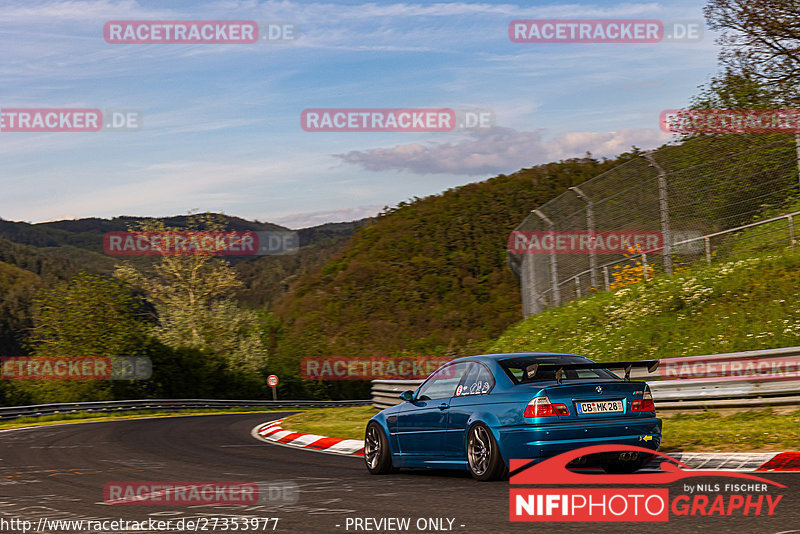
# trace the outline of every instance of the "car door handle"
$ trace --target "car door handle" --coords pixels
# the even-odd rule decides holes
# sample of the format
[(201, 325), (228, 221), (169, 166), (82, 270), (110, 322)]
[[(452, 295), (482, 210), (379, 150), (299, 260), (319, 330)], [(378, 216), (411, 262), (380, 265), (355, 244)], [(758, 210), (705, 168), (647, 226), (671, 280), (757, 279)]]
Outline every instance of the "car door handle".
[(444, 410), (448, 408), (449, 405), (447, 403), (443, 403), (438, 406), (438, 407), (440, 410)]

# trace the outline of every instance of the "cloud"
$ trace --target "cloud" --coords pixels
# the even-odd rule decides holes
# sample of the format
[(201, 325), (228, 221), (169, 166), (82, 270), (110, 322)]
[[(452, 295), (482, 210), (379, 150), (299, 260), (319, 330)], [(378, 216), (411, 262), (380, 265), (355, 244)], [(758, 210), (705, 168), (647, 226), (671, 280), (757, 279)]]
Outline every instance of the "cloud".
[(450, 143), (414, 144), (400, 145), (390, 148), (379, 148), (352, 151), (333, 156), (345, 162), (375, 172), (392, 170), (423, 174), (481, 175), (512, 172), (538, 163), (582, 156), (588, 151), (599, 157), (606, 156), (611, 157), (626, 151), (634, 144), (642, 148), (652, 148), (670, 140), (670, 135), (660, 131), (647, 129), (621, 129), (615, 132), (569, 132), (549, 140), (543, 138), (541, 131), (526, 132), (508, 128), (496, 127), (489, 129), (470, 132), (465, 140)]
[(293, 214), (279, 217), (266, 217), (269, 222), (287, 227), (293, 229), (307, 228), (328, 223), (353, 221), (377, 215), (385, 206), (383, 205), (364, 205), (366, 206), (349, 207), (327, 210)]

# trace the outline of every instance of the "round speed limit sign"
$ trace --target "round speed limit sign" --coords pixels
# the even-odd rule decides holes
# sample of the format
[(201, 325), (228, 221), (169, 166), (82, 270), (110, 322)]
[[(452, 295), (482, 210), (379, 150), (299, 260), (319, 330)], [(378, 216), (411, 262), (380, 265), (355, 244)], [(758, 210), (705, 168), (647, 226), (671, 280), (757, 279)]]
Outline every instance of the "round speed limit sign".
[(269, 386), (275, 388), (278, 384), (278, 376), (276, 375), (270, 375), (267, 380)]

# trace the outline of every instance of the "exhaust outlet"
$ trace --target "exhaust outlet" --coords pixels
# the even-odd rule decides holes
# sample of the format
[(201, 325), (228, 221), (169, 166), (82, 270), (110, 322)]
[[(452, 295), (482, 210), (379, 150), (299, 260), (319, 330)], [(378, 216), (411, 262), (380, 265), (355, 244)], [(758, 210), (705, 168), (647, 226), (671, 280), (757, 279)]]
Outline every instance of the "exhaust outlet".
[(636, 451), (627, 451), (619, 454), (619, 460), (622, 461), (634, 461), (638, 459), (639, 453)]

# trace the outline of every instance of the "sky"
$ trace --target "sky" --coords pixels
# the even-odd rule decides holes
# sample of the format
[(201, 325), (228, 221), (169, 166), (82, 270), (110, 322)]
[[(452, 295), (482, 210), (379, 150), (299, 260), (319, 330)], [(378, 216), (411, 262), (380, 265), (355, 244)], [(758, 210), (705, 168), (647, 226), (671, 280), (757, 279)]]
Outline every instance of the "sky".
[[(649, 19), (702, 22), (703, 1), (639, 2), (355, 2), (256, 1), (6, 0), (0, 3), (0, 108), (83, 108), (132, 111), (141, 121), (139, 129), (124, 131), (22, 133), (0, 130), (0, 219), (33, 222), (90, 217), (179, 215), (194, 211), (210, 211), (297, 228), (367, 217), (402, 201), (539, 164), (586, 154), (610, 158), (632, 147), (653, 148), (672, 139), (657, 124), (661, 110), (686, 107), (692, 95), (718, 71), (716, 36), (705, 27), (702, 39), (683, 42), (633, 43), (516, 43), (508, 37), (509, 22), (518, 19)], [(120, 44), (107, 42), (102, 31), (106, 21), (248, 20), (292, 26), (295, 38), (268, 43)], [(477, 109), (493, 118), (489, 127), (438, 132), (395, 132), (305, 131), (300, 123), (303, 110), (322, 108), (372, 109), (443, 108), (460, 113)]]

